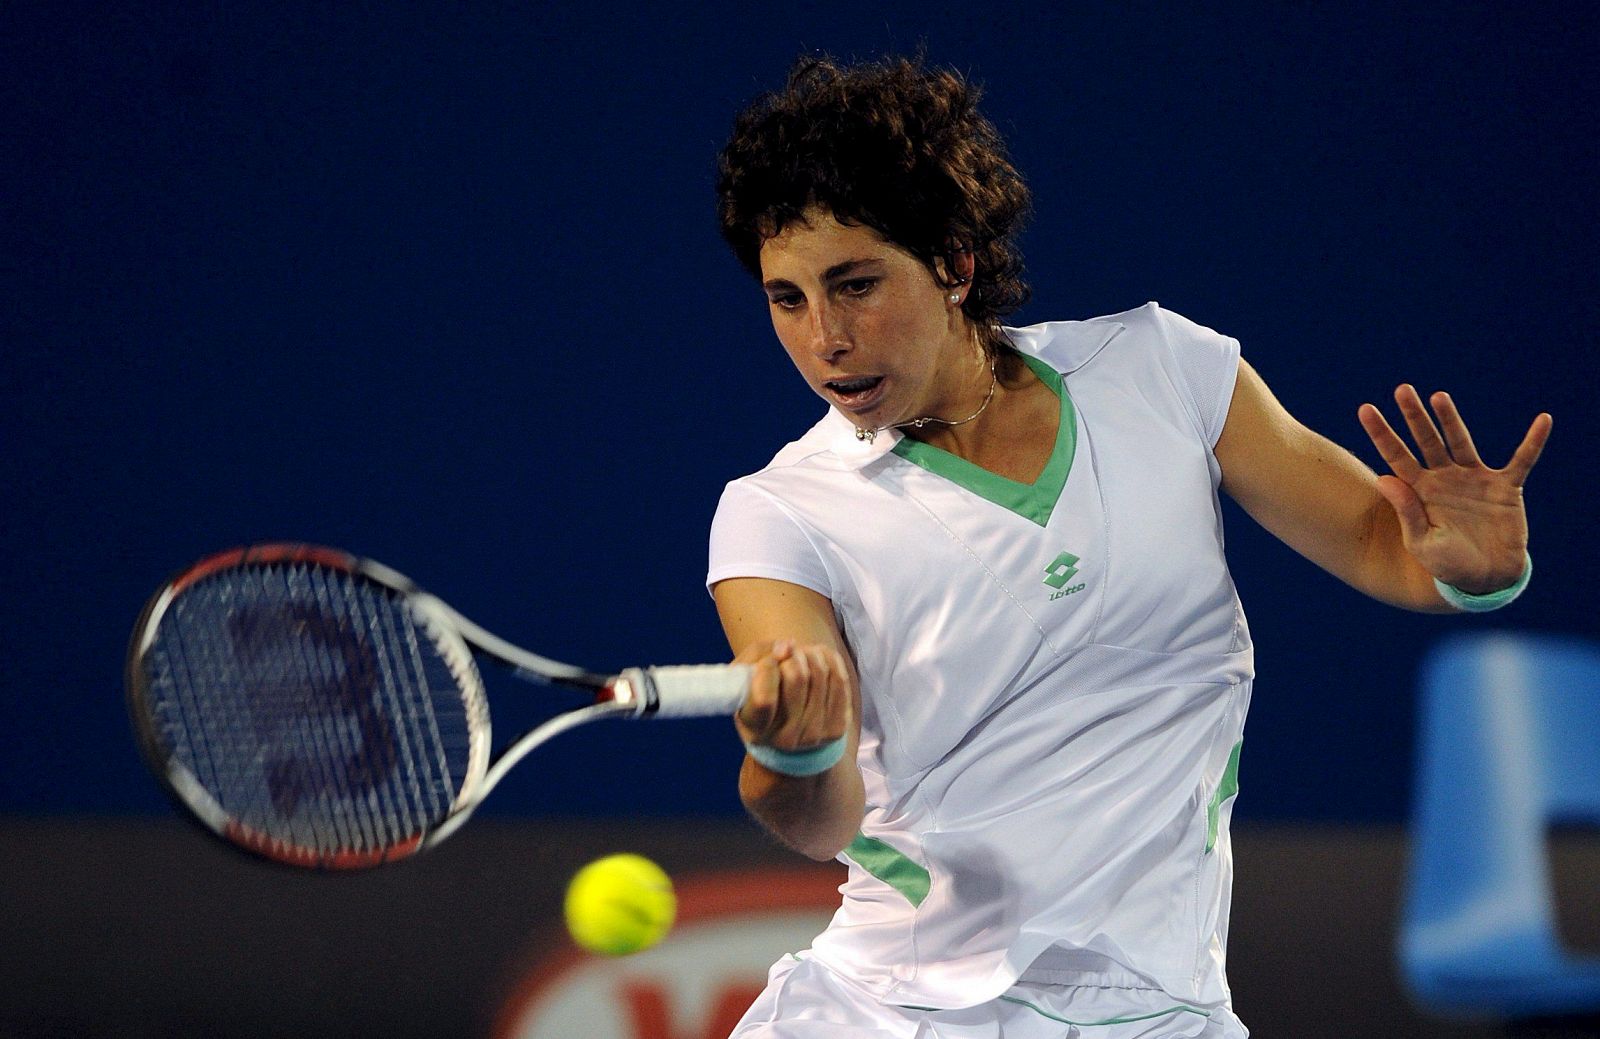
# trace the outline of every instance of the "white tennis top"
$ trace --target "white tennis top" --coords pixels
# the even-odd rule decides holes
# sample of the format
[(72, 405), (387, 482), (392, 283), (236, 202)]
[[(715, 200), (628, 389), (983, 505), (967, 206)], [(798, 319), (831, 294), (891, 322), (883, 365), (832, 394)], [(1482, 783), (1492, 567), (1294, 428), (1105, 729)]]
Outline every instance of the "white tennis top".
[(1229, 999), (1223, 966), (1232, 873), (1228, 828), (1253, 667), (1250, 637), (1225, 561), (1213, 447), (1227, 415), (1240, 353), (1237, 342), (1151, 304), (1119, 315), (1007, 330), (1022, 358), (1062, 397), (1054, 454), (1033, 486), (1006, 480), (892, 430), (861, 443), (848, 419), (833, 411), (762, 470), (728, 484), (712, 527), (708, 586), (735, 575), (774, 578), (809, 587), (829, 598), (860, 673), (863, 703), (859, 758), (868, 800), (861, 835), (840, 857), (850, 865), (841, 907), (811, 955), (886, 1003), (937, 1008), (967, 1007), (994, 998), (1030, 969), (1101, 960), (1183, 1002), (1212, 1005)]

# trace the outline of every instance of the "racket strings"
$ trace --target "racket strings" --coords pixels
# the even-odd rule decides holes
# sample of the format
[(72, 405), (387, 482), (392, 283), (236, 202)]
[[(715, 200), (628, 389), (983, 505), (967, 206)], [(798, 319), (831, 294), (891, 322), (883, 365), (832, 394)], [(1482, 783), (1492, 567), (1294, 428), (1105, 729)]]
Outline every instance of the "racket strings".
[(216, 654), (208, 642), (180, 638), (172, 640), (150, 657), (155, 671), (152, 689), (172, 691), (171, 699), (156, 697), (155, 709), (171, 739), (174, 758), (189, 764), (200, 787), (206, 791), (221, 790), (234, 781), (231, 775), (225, 779), (221, 772), (230, 760), (212, 737), (214, 733), (229, 731), (239, 725), (239, 719), (229, 717), (233, 705), (226, 700), (206, 699), (196, 695), (195, 674), (213, 674), (219, 683), (233, 685), (239, 680), (231, 661)]
[[(381, 780), (393, 771), (398, 755), (391, 726), (370, 699), (381, 676), (370, 646), (363, 642), (341, 641), (344, 648), (357, 650), (336, 662), (317, 642), (295, 641), (300, 667), (314, 679), (307, 688), (319, 691), (336, 690), (334, 707), (353, 709), (322, 711), (323, 704), (308, 700), (310, 731), (305, 735), (312, 753), (281, 758), (269, 776), (268, 794), (279, 813), (294, 818), (301, 784), (293, 768), (305, 769), (314, 798), (311, 811), (297, 818), (302, 825), (314, 818), (330, 822), (336, 845), (352, 849), (383, 845), (398, 827), (399, 814), (387, 801)], [(359, 605), (338, 596), (322, 571), (308, 570), (304, 577), (322, 617), (334, 617), (336, 633), (348, 627), (351, 640), (358, 639)]]
[[(397, 627), (397, 619), (410, 620), (404, 612), (394, 609), (365, 610), (366, 627), (375, 637), (366, 645), (374, 656), (359, 675), (359, 726), (337, 725), (334, 731), (346, 765), (359, 763), (344, 774), (356, 780), (348, 811), (332, 800), (318, 808), (352, 828), (339, 835), (353, 847), (383, 846), (417, 833), (446, 810), (438, 797), (428, 798), (418, 777), (421, 765), (413, 745), (420, 736), (406, 726), (420, 704), (431, 708), (431, 697), (414, 697), (416, 679), (426, 673), (422, 657), (410, 669), (388, 652), (416, 632), (409, 623)], [(349, 589), (329, 581), (326, 572), (314, 571), (309, 575), (319, 603), (332, 610), (345, 603), (339, 595)], [(337, 770), (338, 762), (330, 760), (322, 764)], [(392, 775), (394, 783), (381, 781)]]
[(397, 611), (384, 611), (375, 618), (383, 630), (376, 646), (388, 657), (384, 662), (382, 689), (390, 715), (400, 727), (397, 743), (401, 758), (400, 776), (404, 779), (403, 799), (389, 805), (385, 818), (397, 828), (403, 827), (401, 814), (407, 805), (420, 806), (427, 820), (442, 818), (450, 809), (455, 789), (449, 784), (450, 770), (445, 737), (439, 726), (432, 697), (418, 697), (413, 704), (408, 701), (408, 690), (402, 687), (397, 676), (426, 674), (426, 665), (416, 627), (406, 613), (407, 624), (396, 624)]
[(319, 855), (375, 851), (417, 838), (448, 815), (470, 770), (481, 703), (462, 691), (460, 666), (425, 629), (402, 594), (320, 565), (289, 563), (236, 569), (192, 584), (174, 602), (147, 657), (151, 703), (171, 756), (213, 802), (211, 812), (278, 842)]

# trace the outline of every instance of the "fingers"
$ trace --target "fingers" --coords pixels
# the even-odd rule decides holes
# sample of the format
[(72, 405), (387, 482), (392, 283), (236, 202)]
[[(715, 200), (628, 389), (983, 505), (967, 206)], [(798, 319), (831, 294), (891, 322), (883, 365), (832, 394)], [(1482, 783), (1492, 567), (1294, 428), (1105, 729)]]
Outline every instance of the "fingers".
[(1505, 470), (1517, 487), (1523, 486), (1533, 466), (1538, 460), (1553, 428), (1553, 417), (1547, 413), (1541, 413), (1534, 420)]
[(751, 682), (745, 701), (735, 716), (736, 725), (743, 739), (750, 742), (762, 742), (775, 725), (778, 717), (780, 684), (780, 662), (792, 652), (789, 643), (755, 644), (746, 647), (734, 658), (735, 662), (752, 666)]
[(786, 749), (796, 749), (807, 744), (797, 741), (797, 736), (809, 731), (823, 705), (818, 703), (819, 697), (815, 687), (820, 668), (816, 666), (809, 648), (799, 648), (780, 664), (780, 694), (781, 716), (778, 724), (767, 735), (765, 742)]
[(1457, 464), (1474, 467), (1483, 465), (1469, 432), (1449, 393), (1441, 391), (1430, 396), (1430, 402), (1438, 419), (1450, 454)]
[(1396, 389), (1394, 396), (1423, 460), (1429, 468), (1441, 468), (1451, 464), (1453, 458), (1415, 388), (1409, 384), (1404, 384)]
[(841, 660), (836, 652), (825, 646), (812, 645), (798, 648), (791, 657), (780, 666), (780, 722), (768, 735), (766, 742), (780, 749), (801, 750), (827, 743), (844, 734), (848, 712), (848, 700), (842, 694), (846, 688)]
[[(1470, 468), (1487, 468), (1455, 403), (1448, 393), (1441, 391), (1432, 394), (1429, 401), (1438, 420), (1437, 426), (1413, 386), (1404, 383), (1395, 390), (1395, 398), (1425, 464), (1429, 470), (1454, 465)], [(1391, 471), (1407, 483), (1414, 483), (1425, 469), (1375, 406), (1364, 403), (1358, 411), (1358, 419)], [(1504, 471), (1519, 488), (1524, 484), (1533, 466), (1538, 460), (1553, 427), (1553, 417), (1542, 412), (1534, 420)]]
[(805, 750), (844, 736), (851, 711), (850, 672), (841, 654), (825, 645), (798, 645), (786, 641), (748, 647), (735, 660), (754, 665), (750, 691), (735, 721), (743, 740), (786, 750)]
[(1393, 508), (1400, 524), (1404, 542), (1409, 549), (1428, 534), (1429, 522), (1425, 508), (1420, 498), (1410, 484), (1395, 476), (1379, 476), (1377, 489)]
[(1358, 419), (1382, 458), (1396, 476), (1408, 483), (1414, 482), (1422, 472), (1422, 468), (1405, 444), (1376, 407), (1370, 403), (1362, 405), (1358, 412)]

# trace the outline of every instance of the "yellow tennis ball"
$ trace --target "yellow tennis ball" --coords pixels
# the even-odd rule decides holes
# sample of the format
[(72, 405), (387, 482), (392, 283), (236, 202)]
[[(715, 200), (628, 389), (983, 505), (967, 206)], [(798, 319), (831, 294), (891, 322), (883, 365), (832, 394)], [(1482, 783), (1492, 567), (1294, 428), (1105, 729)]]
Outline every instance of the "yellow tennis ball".
[(659, 942), (672, 926), (676, 913), (676, 899), (671, 879), (657, 864), (637, 854), (615, 854), (589, 863), (574, 875), (567, 889), (564, 906), (566, 923), (575, 941), (586, 950), (607, 956), (621, 956), (644, 950)]

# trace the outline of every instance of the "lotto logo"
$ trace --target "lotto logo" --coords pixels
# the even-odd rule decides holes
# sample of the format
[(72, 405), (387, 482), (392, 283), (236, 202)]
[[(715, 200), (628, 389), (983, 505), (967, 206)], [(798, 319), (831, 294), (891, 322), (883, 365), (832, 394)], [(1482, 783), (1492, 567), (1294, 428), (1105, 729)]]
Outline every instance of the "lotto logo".
[(1079, 561), (1079, 557), (1067, 552), (1061, 552), (1045, 569), (1045, 576), (1042, 582), (1054, 589), (1060, 589), (1067, 584), (1078, 571), (1076, 565)]

